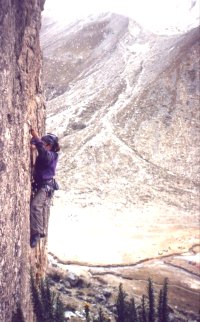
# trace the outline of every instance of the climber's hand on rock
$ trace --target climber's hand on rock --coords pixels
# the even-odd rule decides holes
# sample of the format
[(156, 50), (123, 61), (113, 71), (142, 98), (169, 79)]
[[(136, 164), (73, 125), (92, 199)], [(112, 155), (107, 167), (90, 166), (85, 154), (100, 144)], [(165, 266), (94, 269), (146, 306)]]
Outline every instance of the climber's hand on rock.
[(31, 127), (30, 134), (31, 134), (33, 138), (39, 138), (39, 137), (36, 131), (32, 128)]

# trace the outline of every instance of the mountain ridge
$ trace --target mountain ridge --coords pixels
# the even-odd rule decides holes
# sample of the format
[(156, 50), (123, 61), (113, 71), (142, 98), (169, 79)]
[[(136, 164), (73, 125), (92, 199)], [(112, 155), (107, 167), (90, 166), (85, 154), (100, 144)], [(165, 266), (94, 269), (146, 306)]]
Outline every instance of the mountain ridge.
[[(184, 118), (190, 120), (191, 113), (198, 117), (198, 91), (197, 87), (198, 79), (198, 62), (197, 51), (199, 32), (197, 28), (185, 34), (174, 36), (159, 36), (142, 30), (142, 27), (125, 17), (111, 14), (101, 15), (101, 20), (93, 21), (79, 26), (78, 39), (71, 34), (70, 39), (75, 39), (71, 46), (67, 46), (67, 36), (64, 45), (61, 49), (64, 56), (71, 54), (74, 58), (71, 65), (75, 71), (68, 79), (64, 70), (57, 75), (64, 80), (66, 90), (61, 94), (53, 93), (57, 96), (53, 99), (51, 95), (53, 89), (48, 90), (48, 86), (55, 78), (45, 77), (46, 84), (48, 112), (47, 126), (52, 131), (56, 131), (61, 138), (62, 145), (67, 147), (67, 152), (61, 156), (59, 172), (62, 186), (68, 189), (69, 186), (81, 191), (82, 187), (76, 178), (78, 172), (85, 184), (85, 188), (89, 185), (105, 187), (101, 179), (104, 175), (115, 178), (117, 184), (120, 180), (120, 170), (122, 180), (128, 174), (127, 180), (130, 184), (129, 190), (134, 184), (143, 196), (141, 186), (148, 192), (143, 194), (150, 196), (146, 199), (151, 202), (151, 193), (153, 198), (160, 198), (154, 188), (154, 182), (163, 190), (166, 183), (170, 187), (174, 179), (172, 191), (181, 190), (186, 196), (178, 201), (173, 199), (169, 187), (166, 199), (176, 203), (186, 209), (186, 202), (189, 196), (186, 191), (189, 181), (193, 196), (198, 194), (198, 189), (191, 183), (198, 178), (198, 149), (196, 144), (198, 133), (198, 124), (192, 116), (193, 127), (188, 120), (189, 129), (193, 131), (194, 137), (190, 137), (190, 142), (192, 157), (187, 161), (186, 152), (180, 162), (177, 154), (175, 164), (172, 155), (177, 150), (182, 153), (183, 146), (178, 143), (170, 148), (169, 142), (173, 142), (178, 135), (177, 114), (181, 111), (180, 100), (174, 90), (174, 86), (185, 86), (184, 90), (189, 90), (186, 84), (178, 83), (178, 70), (183, 67), (183, 62), (188, 59), (186, 63), (192, 66), (186, 72), (195, 93), (194, 98), (188, 93), (194, 103), (193, 112), (191, 112), (184, 100), (182, 114), (178, 114), (182, 127)], [(79, 50), (83, 56), (82, 70), (78, 69), (78, 75), (76, 74), (77, 58), (77, 45), (81, 34), (84, 40), (85, 34), (94, 46), (81, 43)], [(52, 59), (52, 52), (44, 45), (44, 68), (50, 76), (48, 59)], [(108, 30), (104, 39), (96, 40), (99, 23)], [(134, 175), (135, 171), (146, 173), (139, 178)], [(186, 140), (185, 136), (188, 129), (184, 128), (181, 140)], [(190, 61), (189, 52), (195, 57), (194, 64)], [(160, 179), (156, 175), (155, 167), (161, 172)], [(198, 210), (199, 204), (195, 198), (194, 209)], [(142, 183), (147, 181), (144, 176), (149, 177), (149, 182), (146, 186)], [(148, 163), (141, 172), (142, 165), (144, 161)], [(164, 152), (161, 145), (165, 146), (168, 155)], [(161, 175), (165, 178), (160, 187)], [(128, 193), (124, 185), (124, 196)], [(116, 190), (121, 191), (121, 183)], [(142, 164), (138, 165), (138, 156)], [(69, 173), (66, 180), (65, 172)], [(128, 154), (123, 159), (123, 153)], [(191, 170), (188, 176), (186, 170)], [(173, 88), (169, 83), (173, 81)], [(52, 68), (54, 75), (56, 69)], [(137, 201), (142, 197), (138, 195)], [(117, 32), (114, 28), (118, 25)], [(150, 182), (153, 189), (149, 188)], [(75, 23), (75, 35), (77, 27)], [(132, 195), (132, 201), (136, 198)], [(191, 161), (192, 167), (188, 166)], [(74, 29), (72, 25), (70, 32)], [(76, 170), (71, 169), (76, 166)]]

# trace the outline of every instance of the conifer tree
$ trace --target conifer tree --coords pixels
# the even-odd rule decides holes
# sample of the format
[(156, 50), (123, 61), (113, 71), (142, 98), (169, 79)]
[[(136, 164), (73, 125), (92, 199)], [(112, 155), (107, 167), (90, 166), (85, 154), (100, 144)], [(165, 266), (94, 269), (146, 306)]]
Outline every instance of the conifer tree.
[(143, 294), (141, 301), (141, 308), (140, 321), (143, 322), (147, 322), (146, 312), (145, 303), (145, 297)]
[(90, 320), (90, 311), (89, 306), (87, 303), (84, 308), (85, 310), (86, 321), (89, 322)]
[(127, 295), (124, 291), (123, 288), (122, 284), (120, 284), (119, 287), (118, 295), (117, 300), (116, 306), (117, 310), (117, 322), (125, 322), (126, 317), (127, 307), (125, 299)]
[(98, 322), (105, 322), (106, 320), (103, 313), (102, 308), (100, 308), (99, 311)]
[(154, 293), (152, 280), (149, 277), (148, 282), (148, 292), (149, 304), (148, 321), (150, 322), (154, 322), (155, 320), (155, 304)]
[(34, 312), (36, 316), (36, 321), (38, 322), (42, 321), (43, 317), (43, 310), (41, 301), (40, 297), (40, 293), (35, 281), (34, 276), (33, 278), (33, 274), (31, 271), (31, 291), (33, 307)]
[(64, 306), (62, 302), (58, 296), (56, 299), (56, 302), (54, 316), (54, 320), (57, 322), (63, 322), (64, 320), (64, 310), (65, 312)]
[(158, 322), (162, 322), (162, 316), (163, 302), (163, 292), (161, 289), (159, 293), (158, 304), (158, 313), (157, 311), (158, 317)]
[(39, 284), (37, 285), (35, 280), (33, 276), (33, 274), (31, 274), (31, 287), (32, 299), (33, 307), (36, 318), (36, 322), (63, 322), (64, 320), (64, 306), (57, 295), (55, 295), (55, 293), (51, 291), (50, 286), (48, 279), (41, 280)]
[(43, 317), (47, 320), (53, 320), (54, 316), (54, 307), (55, 295), (50, 289), (50, 287), (48, 279), (44, 279), (40, 281), (40, 285), (39, 285), (41, 296), (40, 294), (42, 304), (43, 312)]
[(169, 321), (168, 306), (168, 280), (169, 279), (165, 278), (163, 286), (163, 290), (162, 292), (163, 296), (161, 297), (163, 297), (162, 302), (162, 322), (167, 322)]
[(128, 304), (128, 321), (131, 322), (138, 322), (137, 312), (136, 309), (135, 302), (134, 298), (131, 298), (130, 302)]

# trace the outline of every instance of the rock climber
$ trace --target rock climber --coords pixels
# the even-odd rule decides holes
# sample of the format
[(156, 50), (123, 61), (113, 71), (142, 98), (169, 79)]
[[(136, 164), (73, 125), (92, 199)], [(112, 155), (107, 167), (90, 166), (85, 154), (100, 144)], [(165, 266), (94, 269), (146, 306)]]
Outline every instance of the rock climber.
[(30, 245), (33, 249), (37, 244), (40, 239), (46, 236), (47, 226), (48, 228), (48, 222), (50, 202), (53, 195), (54, 190), (58, 190), (58, 186), (54, 178), (58, 159), (58, 152), (60, 148), (58, 141), (58, 137), (54, 134), (48, 133), (40, 139), (40, 138), (35, 130), (31, 128), (30, 131), (32, 137), (31, 140), (31, 150), (36, 148), (37, 152), (37, 156), (35, 161), (33, 173), (33, 179), (32, 188), (33, 194), (30, 206), (30, 230), (31, 234), (30, 239)]

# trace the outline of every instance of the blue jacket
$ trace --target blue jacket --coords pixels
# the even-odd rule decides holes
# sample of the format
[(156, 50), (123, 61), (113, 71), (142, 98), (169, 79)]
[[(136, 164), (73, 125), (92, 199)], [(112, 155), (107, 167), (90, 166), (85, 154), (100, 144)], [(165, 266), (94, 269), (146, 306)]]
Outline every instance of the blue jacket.
[(35, 163), (34, 168), (33, 178), (36, 183), (40, 184), (46, 180), (50, 180), (51, 179), (55, 176), (55, 172), (57, 164), (58, 159), (58, 155), (56, 152), (52, 151), (47, 151), (44, 147), (43, 143), (40, 139), (32, 138), (30, 143), (35, 145), (38, 152)]

